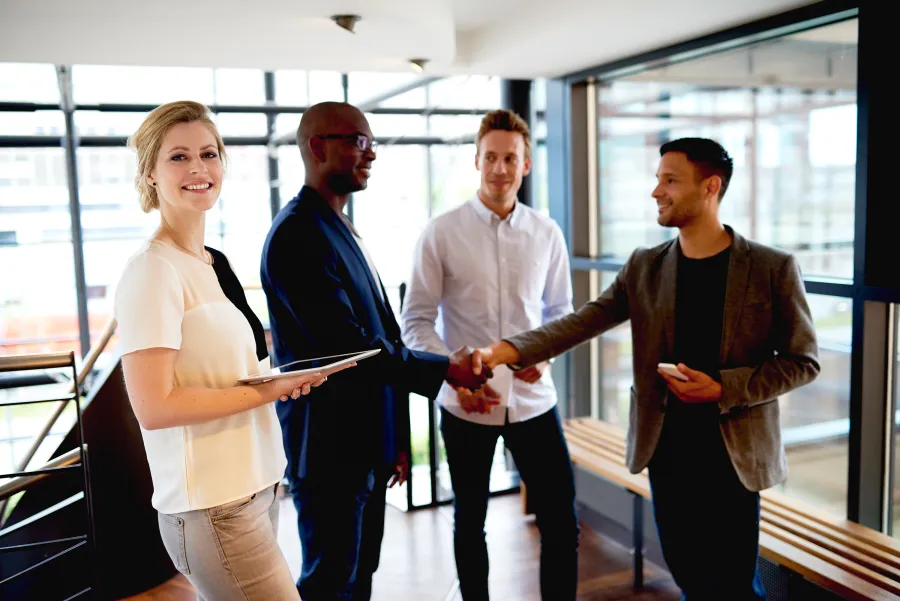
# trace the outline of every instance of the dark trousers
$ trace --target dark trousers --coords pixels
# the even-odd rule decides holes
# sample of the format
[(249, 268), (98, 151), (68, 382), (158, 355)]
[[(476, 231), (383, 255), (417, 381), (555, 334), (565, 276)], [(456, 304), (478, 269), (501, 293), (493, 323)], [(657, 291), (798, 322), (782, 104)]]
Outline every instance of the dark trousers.
[(664, 557), (674, 579), (683, 592), (682, 601), (711, 601), (715, 600), (746, 601), (765, 599), (765, 592), (757, 567), (759, 541), (760, 493), (748, 491), (740, 482), (724, 444), (719, 427), (717, 407), (686, 407), (670, 403), (659, 444), (650, 463), (649, 472), (655, 518)]
[(386, 468), (377, 470), (339, 470), (326, 476), (293, 479), (291, 491), (298, 516), (298, 526), (303, 556), (303, 566), (297, 586), (303, 601), (367, 601), (371, 598), (372, 578), (378, 567), (384, 531), (386, 488), (392, 470)]
[(454, 546), (460, 589), (464, 601), (487, 601), (489, 563), (484, 529), (489, 493), (490, 472), (498, 437), (502, 436), (515, 461), (522, 479), (527, 486), (529, 503), (533, 507), (541, 537), (540, 587), (543, 601), (573, 601), (576, 597), (579, 529), (575, 506), (574, 476), (558, 413), (556, 408), (524, 422), (494, 426), (475, 424), (456, 417), (442, 409), (441, 429), (445, 444), (454, 496), (455, 521)]

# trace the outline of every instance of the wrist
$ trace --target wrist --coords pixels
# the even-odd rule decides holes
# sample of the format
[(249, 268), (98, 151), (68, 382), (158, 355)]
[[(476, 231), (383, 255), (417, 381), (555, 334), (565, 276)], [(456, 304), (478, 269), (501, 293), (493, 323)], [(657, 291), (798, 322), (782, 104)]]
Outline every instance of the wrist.
[(520, 358), (520, 354), (517, 348), (510, 343), (504, 340), (492, 345), (491, 348), (493, 363), (497, 365), (502, 364), (508, 364), (517, 362)]

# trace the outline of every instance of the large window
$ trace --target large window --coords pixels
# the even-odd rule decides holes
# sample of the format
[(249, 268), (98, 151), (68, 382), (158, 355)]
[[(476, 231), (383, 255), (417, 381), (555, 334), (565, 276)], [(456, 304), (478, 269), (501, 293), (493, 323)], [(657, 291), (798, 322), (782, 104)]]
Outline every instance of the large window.
[[(594, 258), (606, 258), (609, 271), (600, 272), (592, 289), (599, 293), (614, 281), (616, 265), (639, 246), (654, 246), (677, 235), (677, 230), (661, 228), (656, 222), (657, 208), (652, 197), (661, 144), (682, 137), (708, 137), (719, 141), (734, 158), (735, 173), (721, 205), (721, 220), (755, 241), (785, 249), (797, 257), (805, 278), (852, 282), (854, 272), (854, 229), (856, 188), (856, 19), (792, 35), (606, 80), (601, 78), (595, 86), (597, 105), (596, 221), (582, 227)], [(779, 401), (790, 474), (780, 489), (839, 516), (847, 513), (850, 416), (853, 301), (849, 298), (807, 294), (819, 343), (820, 376), (811, 384), (783, 396)], [(630, 324), (625, 323), (592, 342), (590, 414), (626, 428), (632, 378)]]
[[(276, 71), (271, 78), (274, 95), (267, 98), (266, 75), (261, 70), (77, 65), (71, 68), (72, 120), (78, 138), (74, 154), (68, 157), (63, 142), (67, 132), (57, 69), (51, 65), (0, 64), (0, 102), (33, 102), (45, 104), (34, 111), (0, 112), (0, 308), (0, 354), (73, 350), (80, 355), (79, 311), (86, 311), (89, 339), (94, 342), (113, 314), (114, 291), (126, 262), (159, 225), (158, 212), (141, 213), (134, 184), (136, 156), (125, 144), (154, 105), (187, 98), (208, 104), (227, 146), (229, 158), (221, 197), (206, 219), (206, 243), (224, 252), (244, 287), (251, 306), (266, 325), (269, 318), (258, 275), (261, 251), (273, 214), (298, 193), (306, 178), (294, 137), (304, 108), (321, 101), (349, 101), (363, 106), (380, 146), (368, 190), (355, 195), (348, 210), (374, 258), (391, 303), (399, 317), (401, 288), (411, 274), (414, 244), (429, 219), (472, 198), (479, 182), (473, 142), (482, 113), (500, 105), (501, 80), (484, 76), (422, 77), (413, 73), (347, 73), (315, 71)], [(428, 470), (447, 471), (439, 439), (429, 430), (429, 401), (415, 396), (411, 400), (415, 479), (414, 506), (447, 499), (447, 491), (432, 493)], [(0, 463), (11, 467), (46, 415), (36, 409), (27, 415), (0, 412)], [(72, 205), (66, 169), (70, 160), (79, 178), (76, 201), (82, 236), (81, 249), (72, 247)], [(509, 486), (515, 473), (498, 446), (497, 488)], [(546, 174), (535, 174), (536, 196), (546, 200)], [(406, 487), (391, 489), (391, 502), (403, 507), (407, 497)], [(542, 170), (547, 158), (536, 149), (536, 171)], [(84, 273), (85, 295), (76, 292), (78, 273)], [(439, 465), (430, 465), (430, 446), (435, 445)], [(536, 102), (542, 103), (544, 87), (535, 89)], [(11, 136), (27, 143), (14, 145)], [(111, 354), (101, 356), (100, 368)]]
[(673, 65), (604, 83), (598, 87), (599, 150), (599, 255), (625, 256), (637, 245), (655, 245), (675, 233), (655, 226), (656, 205), (650, 197), (661, 144), (682, 137), (699, 136), (717, 139), (735, 159), (735, 174), (721, 205), (722, 219), (747, 236), (765, 244), (781, 247), (796, 254), (806, 275), (852, 278), (853, 256), (856, 137), (856, 20)]

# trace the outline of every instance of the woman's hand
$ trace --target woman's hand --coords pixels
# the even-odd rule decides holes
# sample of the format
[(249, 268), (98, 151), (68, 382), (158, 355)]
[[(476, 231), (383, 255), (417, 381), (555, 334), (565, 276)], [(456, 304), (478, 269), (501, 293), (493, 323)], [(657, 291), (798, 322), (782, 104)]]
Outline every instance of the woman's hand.
[(282, 378), (268, 382), (274, 385), (274, 394), (280, 401), (296, 400), (301, 396), (308, 395), (313, 387), (319, 387), (327, 381), (329, 375), (357, 365), (355, 363), (351, 363), (326, 372), (301, 375), (294, 378)]

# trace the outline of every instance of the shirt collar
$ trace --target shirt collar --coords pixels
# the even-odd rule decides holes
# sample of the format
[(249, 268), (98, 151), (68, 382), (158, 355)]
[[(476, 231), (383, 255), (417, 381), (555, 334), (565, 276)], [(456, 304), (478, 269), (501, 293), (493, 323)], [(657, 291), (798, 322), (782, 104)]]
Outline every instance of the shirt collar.
[[(482, 202), (476, 193), (470, 203), (479, 219), (488, 225), (492, 225), (501, 222), (501, 219)], [(520, 218), (522, 211), (518, 209), (519, 203), (517, 202), (512, 211), (504, 221), (508, 222), (510, 226), (516, 226)]]

